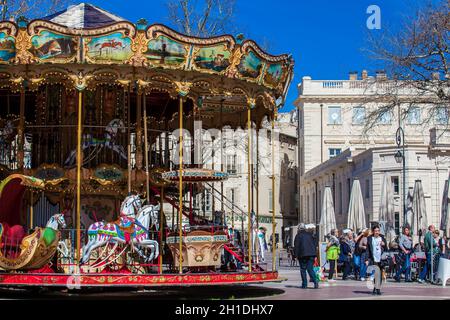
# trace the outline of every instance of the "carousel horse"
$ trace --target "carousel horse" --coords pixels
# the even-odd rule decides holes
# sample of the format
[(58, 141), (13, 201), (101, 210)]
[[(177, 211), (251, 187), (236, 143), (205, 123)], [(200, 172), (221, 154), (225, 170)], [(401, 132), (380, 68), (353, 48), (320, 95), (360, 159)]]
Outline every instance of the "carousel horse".
[[(150, 239), (150, 229), (154, 228), (159, 231), (159, 223), (158, 218), (160, 207), (150, 205), (142, 207), (139, 196), (131, 196), (126, 199), (121, 207), (121, 216), (118, 221), (112, 223), (98, 222), (91, 225), (88, 230), (88, 235), (89, 241), (83, 248), (81, 264), (89, 261), (92, 250), (102, 247), (108, 244), (131, 244), (138, 254), (148, 263), (158, 257), (159, 253), (159, 246), (158, 242)], [(142, 250), (146, 248), (150, 249), (150, 255), (146, 256)], [(134, 212), (138, 211), (137, 216)]]
[[(10, 227), (6, 224), (0, 224), (0, 238), (2, 246), (11, 245), (20, 245), (22, 240), (26, 235), (23, 227), (19, 225), (14, 226)], [(46, 244), (49, 245), (56, 239), (57, 234), (56, 234), (59, 228), (66, 229), (66, 224), (65, 219), (63, 214), (55, 214), (48, 221), (44, 230), (43, 236)]]
[[(83, 138), (82, 151), (92, 148), (94, 149), (84, 158), (83, 164), (87, 163), (96, 157), (99, 152), (104, 148), (109, 149), (118, 154), (122, 159), (127, 160), (128, 156), (123, 146), (116, 144), (116, 139), (120, 129), (123, 134), (125, 131), (124, 122), (119, 119), (114, 119), (106, 126), (105, 132), (104, 139), (95, 139), (92, 135), (88, 134), (84, 135)], [(76, 162), (76, 158), (77, 150), (73, 150), (68, 157), (65, 162), (65, 166), (73, 166)]]

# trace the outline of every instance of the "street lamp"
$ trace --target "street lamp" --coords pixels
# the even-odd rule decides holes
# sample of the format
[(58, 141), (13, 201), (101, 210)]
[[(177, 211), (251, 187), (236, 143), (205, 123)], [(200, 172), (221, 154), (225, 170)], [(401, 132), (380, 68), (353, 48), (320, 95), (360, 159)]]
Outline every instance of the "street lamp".
[(398, 151), (395, 155), (395, 157), (394, 155), (396, 161), (398, 164), (402, 164), (403, 162), (404, 157), (402, 152), (399, 149)]
[[(406, 166), (405, 139), (405, 134), (403, 128), (400, 126), (397, 131), (396, 135), (396, 139), (397, 145), (399, 149), (397, 152), (394, 157), (395, 157), (396, 162), (403, 165), (402, 169), (403, 183), (402, 182), (403, 188), (403, 224), (405, 225), (407, 220), (406, 209)], [(402, 150), (400, 150), (401, 147)]]

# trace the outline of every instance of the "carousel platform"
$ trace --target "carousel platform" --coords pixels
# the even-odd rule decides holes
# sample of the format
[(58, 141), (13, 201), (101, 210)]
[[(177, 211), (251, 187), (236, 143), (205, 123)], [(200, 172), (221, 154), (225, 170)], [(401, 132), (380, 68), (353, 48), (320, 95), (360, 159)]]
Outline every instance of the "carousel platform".
[(130, 287), (167, 287), (224, 285), (233, 285), (257, 283), (280, 281), (278, 277), (278, 272), (244, 272), (242, 273), (221, 273), (189, 274), (148, 274), (144, 275), (128, 274), (84, 274), (80, 275), (58, 274), (9, 273), (0, 274), (0, 286), (5, 287), (62, 287), (72, 289), (77, 289), (93, 287), (109, 287), (113, 288)]

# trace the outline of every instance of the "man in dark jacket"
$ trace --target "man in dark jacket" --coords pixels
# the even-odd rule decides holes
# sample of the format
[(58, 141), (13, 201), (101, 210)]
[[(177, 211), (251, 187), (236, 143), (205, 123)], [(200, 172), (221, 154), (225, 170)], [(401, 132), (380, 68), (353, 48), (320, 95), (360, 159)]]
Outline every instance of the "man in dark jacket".
[(294, 247), (295, 254), (299, 261), (300, 265), (300, 269), (302, 281), (302, 288), (306, 289), (308, 284), (306, 272), (310, 275), (310, 279), (314, 281), (314, 288), (317, 289), (318, 287), (318, 281), (315, 274), (313, 267), (317, 252), (316, 240), (313, 234), (314, 229), (310, 230), (306, 230), (305, 226), (300, 223), (298, 232), (295, 238)]

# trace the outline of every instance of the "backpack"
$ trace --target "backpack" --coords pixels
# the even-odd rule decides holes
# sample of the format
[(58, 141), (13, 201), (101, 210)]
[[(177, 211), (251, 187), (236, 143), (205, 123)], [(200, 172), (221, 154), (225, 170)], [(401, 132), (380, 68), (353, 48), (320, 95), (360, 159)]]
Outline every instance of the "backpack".
[(326, 256), (327, 260), (337, 260), (340, 254), (340, 247), (338, 246), (332, 245), (326, 252)]

